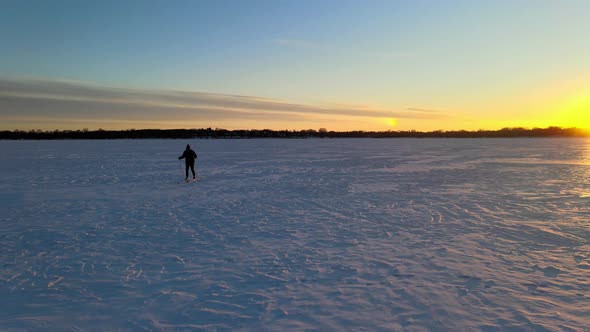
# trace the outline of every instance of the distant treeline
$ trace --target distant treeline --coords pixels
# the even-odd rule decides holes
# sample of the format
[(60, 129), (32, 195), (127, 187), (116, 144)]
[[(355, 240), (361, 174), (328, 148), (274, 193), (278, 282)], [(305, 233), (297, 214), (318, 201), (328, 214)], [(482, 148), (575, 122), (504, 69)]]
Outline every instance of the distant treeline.
[(16, 140), (20, 139), (41, 140), (68, 139), (184, 139), (200, 138), (207, 139), (274, 138), (400, 138), (404, 137), (409, 138), (487, 138), (542, 137), (577, 137), (590, 136), (588, 131), (576, 128), (548, 127), (550, 128), (504, 128), (499, 130), (455, 131), (445, 131), (441, 130), (426, 132), (412, 130), (408, 131), (329, 131), (323, 128), (316, 130), (312, 129), (304, 130), (233, 130), (205, 128), (201, 129), (161, 129), (97, 130), (56, 130), (52, 131), (34, 130), (25, 131), (21, 130), (7, 131), (0, 131), (0, 139)]

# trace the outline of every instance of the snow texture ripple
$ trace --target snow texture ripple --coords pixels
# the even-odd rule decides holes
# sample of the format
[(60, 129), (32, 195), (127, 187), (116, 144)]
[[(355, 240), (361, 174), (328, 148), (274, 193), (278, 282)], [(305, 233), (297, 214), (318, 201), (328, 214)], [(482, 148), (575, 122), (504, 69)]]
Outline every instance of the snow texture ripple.
[[(248, 140), (0, 141), (0, 330), (22, 330), (151, 330), (360, 331), (590, 331), (590, 140), (580, 139), (341, 139), (278, 140)], [(197, 150), (200, 182), (183, 183), (183, 163), (176, 159), (188, 142)]]

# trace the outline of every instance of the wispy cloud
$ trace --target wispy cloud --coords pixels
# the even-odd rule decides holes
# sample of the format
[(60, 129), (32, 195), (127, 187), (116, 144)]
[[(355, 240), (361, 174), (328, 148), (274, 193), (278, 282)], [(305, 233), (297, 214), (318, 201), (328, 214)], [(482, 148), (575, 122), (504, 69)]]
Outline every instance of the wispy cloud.
[(408, 111), (417, 112), (434, 114), (435, 113), (444, 113), (444, 111), (431, 109), (421, 108), (407, 108)]
[(376, 56), (384, 58), (406, 58), (410, 57), (414, 55), (414, 53), (409, 51), (386, 51), (388, 52), (383, 51), (385, 52), (380, 52), (372, 53)]
[(292, 39), (275, 39), (271, 41), (277, 45), (283, 46), (291, 48), (308, 49), (318, 49), (320, 48), (320, 44), (310, 41), (306, 40)]
[(329, 105), (308, 105), (252, 96), (246, 96), (197, 92), (156, 90), (145, 90), (113, 87), (84, 82), (62, 80), (10, 78), (0, 78), (0, 119), (15, 121), (31, 119), (61, 119), (69, 121), (107, 119), (117, 121), (139, 122), (176, 121), (180, 123), (184, 120), (208, 126), (212, 122), (223, 120), (238, 123), (243, 120), (268, 120), (289, 122), (322, 117), (338, 117), (350, 119), (350, 117), (381, 118), (410, 118), (414, 119), (439, 118), (442, 114), (432, 111), (427, 114), (421, 109), (410, 109), (399, 111), (370, 106), (337, 104)]
[[(308, 40), (300, 39), (278, 38), (280, 39), (273, 39), (272, 43), (286, 48), (306, 50), (318, 50), (335, 52), (339, 53), (345, 51), (332, 45), (320, 43)], [(414, 53), (409, 51), (396, 50), (382, 51), (369, 51), (362, 49), (357, 49), (355, 50), (346, 50), (346, 52), (356, 54), (360, 56), (374, 58), (383, 58), (387, 59), (404, 58), (410, 57), (414, 55)]]

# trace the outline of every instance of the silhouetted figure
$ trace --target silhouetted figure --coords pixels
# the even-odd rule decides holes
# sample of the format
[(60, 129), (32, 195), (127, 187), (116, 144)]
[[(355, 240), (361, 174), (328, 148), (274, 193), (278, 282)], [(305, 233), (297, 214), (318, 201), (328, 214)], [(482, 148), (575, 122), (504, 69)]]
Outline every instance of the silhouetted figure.
[(185, 150), (183, 153), (178, 159), (185, 159), (185, 180), (189, 179), (188, 178), (189, 173), (189, 168), (190, 166), (193, 175), (193, 179), (195, 179), (195, 168), (194, 170), (195, 159), (197, 159), (197, 154), (191, 148), (189, 144), (188, 143)]

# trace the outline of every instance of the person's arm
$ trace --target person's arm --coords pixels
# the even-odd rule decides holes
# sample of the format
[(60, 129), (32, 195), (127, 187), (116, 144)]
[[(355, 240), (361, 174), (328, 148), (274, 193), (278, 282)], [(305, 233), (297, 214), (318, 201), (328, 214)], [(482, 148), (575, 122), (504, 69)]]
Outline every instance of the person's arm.
[(197, 155), (195, 151), (193, 151), (194, 160), (195, 159), (197, 159)]
[(186, 152), (187, 151), (183, 152), (183, 153), (179, 158), (178, 156), (179, 161), (180, 159), (184, 159), (186, 156)]

